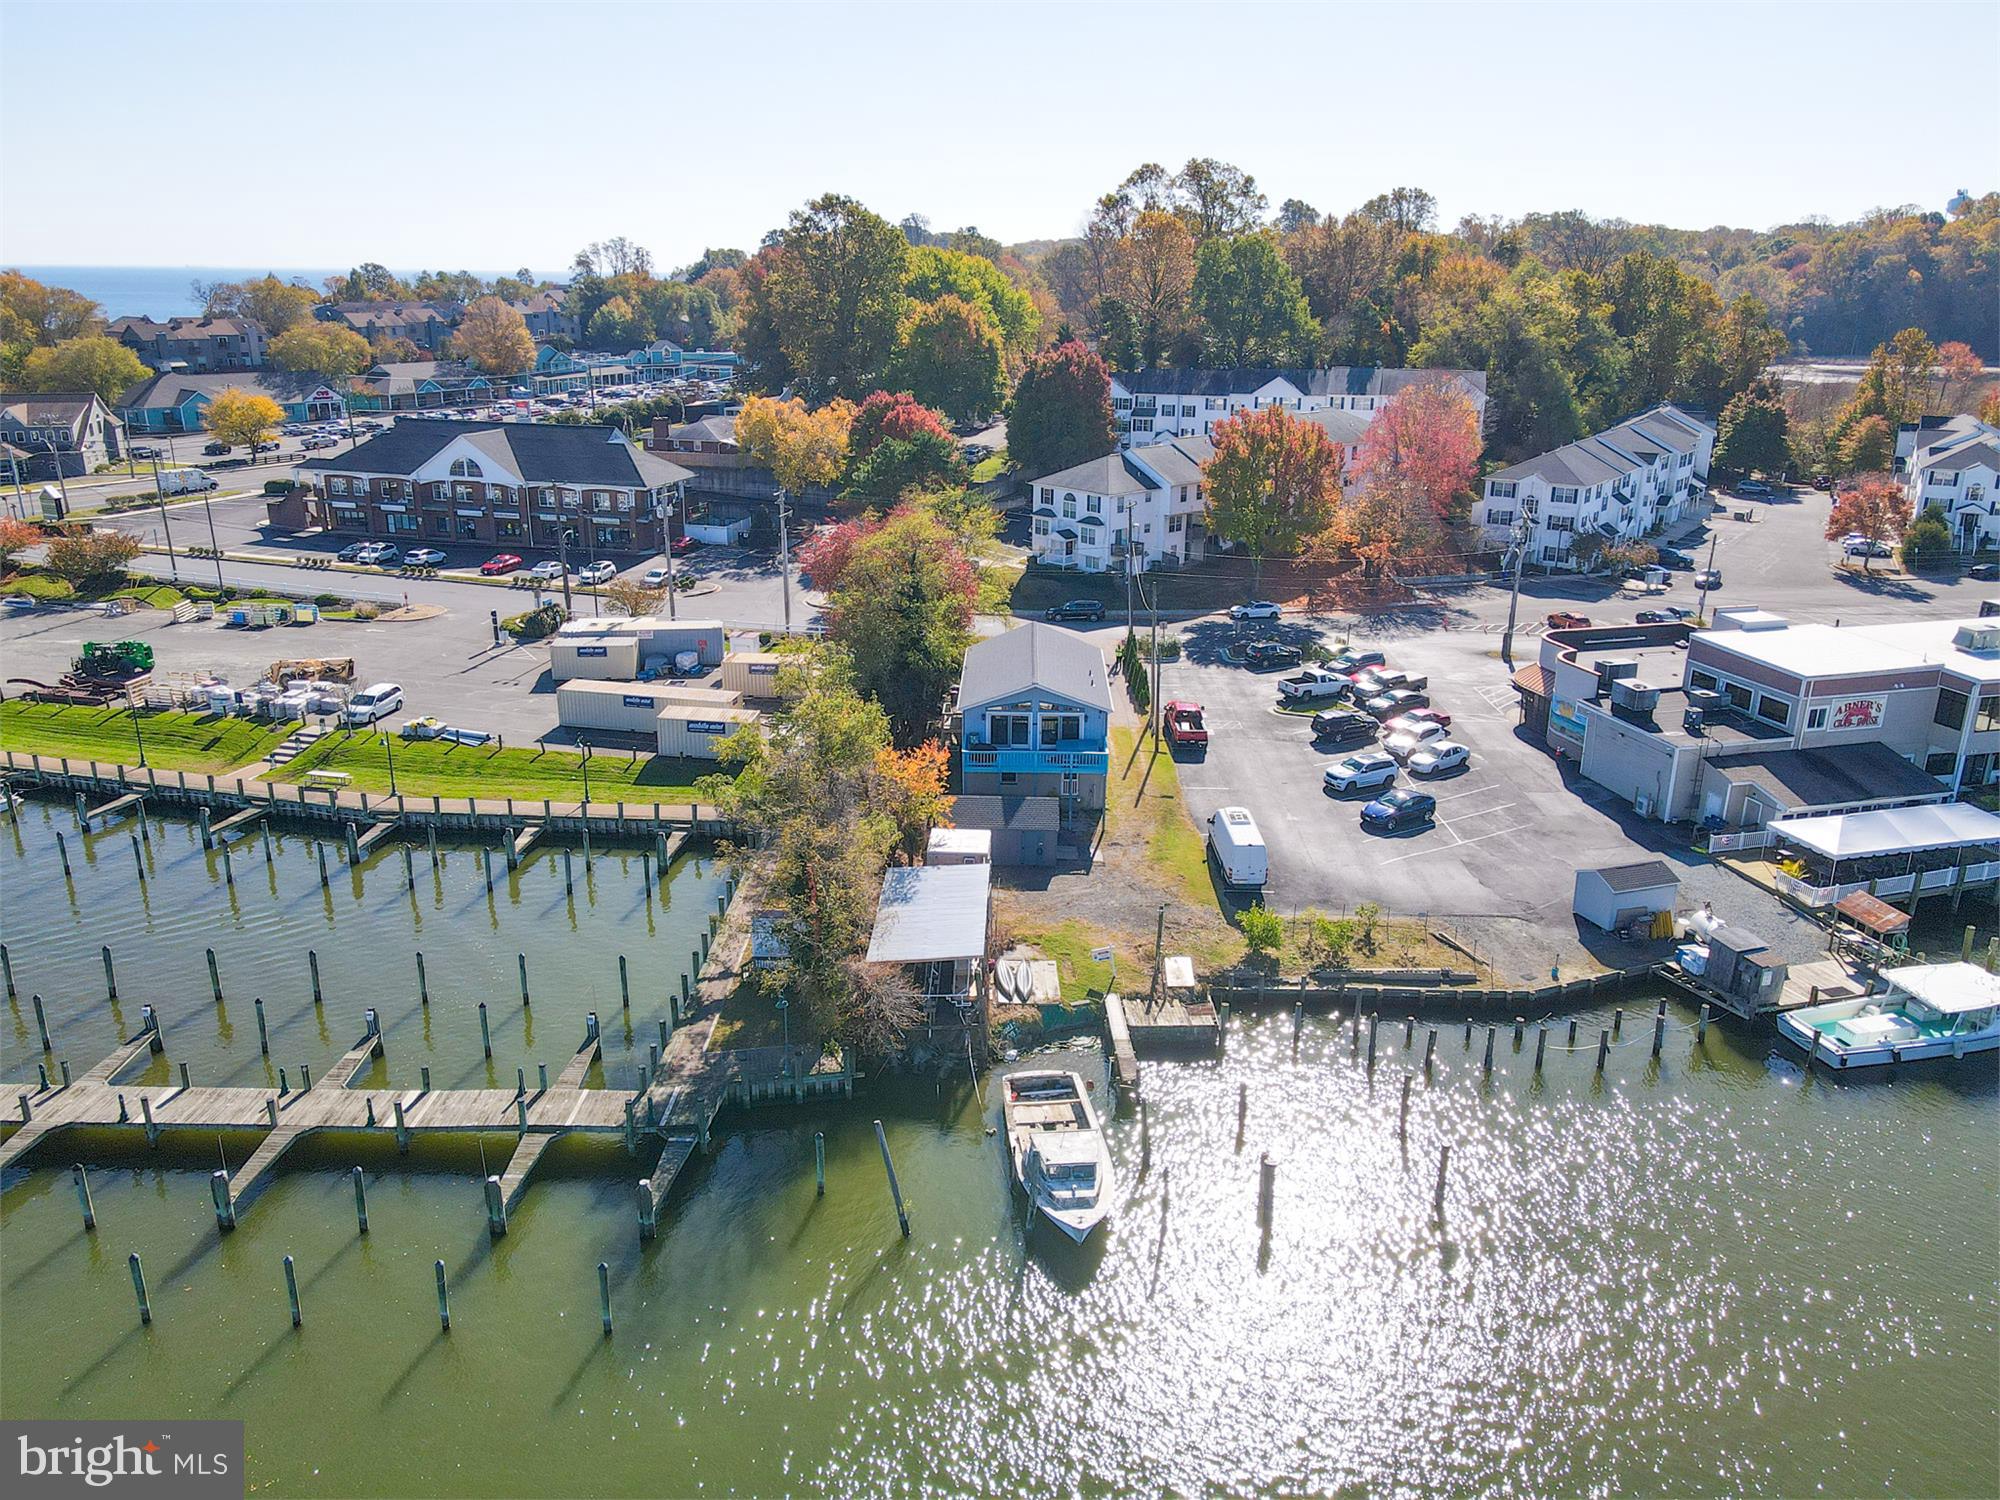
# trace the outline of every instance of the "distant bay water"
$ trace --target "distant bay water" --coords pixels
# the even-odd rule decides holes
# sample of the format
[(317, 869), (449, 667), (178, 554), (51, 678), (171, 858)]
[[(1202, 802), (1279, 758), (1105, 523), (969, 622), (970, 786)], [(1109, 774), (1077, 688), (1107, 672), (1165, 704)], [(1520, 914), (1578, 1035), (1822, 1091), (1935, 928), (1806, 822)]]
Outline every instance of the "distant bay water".
[[(345, 274), (349, 267), (303, 269), (270, 267), (138, 266), (48, 266), (22, 265), (11, 267), (40, 282), (69, 288), (99, 303), (106, 317), (146, 316), (158, 319), (197, 314), (203, 309), (190, 290), (194, 282), (239, 281), (273, 274), (286, 281), (301, 281), (317, 289), (330, 275)], [(480, 275), (489, 277), (507, 272), (481, 271)]]

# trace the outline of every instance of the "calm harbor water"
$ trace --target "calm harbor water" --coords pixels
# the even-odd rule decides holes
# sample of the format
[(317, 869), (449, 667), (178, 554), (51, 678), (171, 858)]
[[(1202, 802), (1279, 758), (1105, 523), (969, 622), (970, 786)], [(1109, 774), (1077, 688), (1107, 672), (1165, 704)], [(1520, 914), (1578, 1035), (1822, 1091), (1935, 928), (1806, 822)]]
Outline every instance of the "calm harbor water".
[[(1345, 1026), (1310, 1018), (1295, 1051), (1289, 1015), (1238, 1018), (1221, 1060), (1147, 1066), (1147, 1171), (1135, 1119), (1114, 1127), (1121, 1205), (1108, 1234), (1080, 1252), (1023, 1225), (993, 1136), (993, 1086), (870, 1083), (850, 1107), (737, 1114), (670, 1203), (657, 1241), (641, 1246), (630, 1209), (634, 1166), (615, 1143), (554, 1152), (498, 1242), (485, 1233), (476, 1152), (325, 1146), (281, 1175), (222, 1239), (207, 1205), (207, 1157), (112, 1148), (92, 1174), (100, 1231), (82, 1232), (61, 1148), (0, 1191), (0, 1411), (9, 1416), (226, 1416), (247, 1420), (253, 1493), (295, 1495), (1411, 1494), (1996, 1494), (2000, 1353), (2000, 1071), (1990, 1057), (1881, 1080), (1806, 1078), (1772, 1037), (1718, 1024), (1701, 1047), (1675, 1008), (1663, 1057), (1649, 1059), (1650, 1016), (1629, 1016), (1605, 1076), (1593, 1074), (1597, 1014), (1539, 1076), (1502, 1031), (1491, 1078), (1481, 1077), (1484, 1034), (1444, 1028), (1430, 1077), (1388, 1024), (1372, 1077)], [(648, 903), (635, 856), (604, 859), (572, 905), (546, 852), (488, 902), (476, 852), (450, 850), (436, 875), (419, 849), (414, 901), (393, 847), (321, 891), (310, 838), (285, 833), (268, 868), (256, 837), (237, 850), (233, 891), (185, 823), (152, 823), (153, 878), (138, 888), (126, 823), (82, 841), (68, 810), (34, 802), (0, 832), (0, 920), (23, 996), (0, 1027), (0, 1077), (31, 1081), (38, 1056), (26, 995), (43, 994), (62, 1055), (88, 1066), (155, 1003), (173, 1062), (188, 1060), (197, 1081), (262, 1082), (250, 997), (265, 997), (276, 1062), (323, 1068), (358, 1036), (363, 1005), (382, 1010), (388, 1083), (470, 1083), (485, 1077), (473, 1005), (492, 1007), (496, 1078), (567, 1058), (592, 1007), (606, 1018), (607, 1072), (628, 1082), (713, 901), (717, 872), (689, 859)], [(870, 1121), (883, 1117), (913, 1216), (913, 1237), (898, 1237)], [(1266, 1246), (1255, 1222), (1258, 1158), (1278, 1158), (1275, 1227)], [(148, 1268), (156, 1321), (139, 1328), (124, 1258), (137, 1249)], [(371, 1234), (357, 1236), (346, 1172), (359, 1159), (369, 1172)], [(297, 1258), (306, 1326), (290, 1328), (279, 1260)], [(431, 1265), (450, 1268), (453, 1328), (438, 1331)], [(615, 1335), (600, 1335), (595, 1266), (610, 1265)], [(631, 1036), (618, 1023), (617, 954), (634, 979)], [(1440, 1145), (1453, 1149), (1442, 1223), (1430, 1211)], [(121, 1016), (105, 1000), (99, 943), (117, 955)], [(1097, 1049), (1058, 1049), (1107, 1093)], [(826, 1132), (828, 1194), (814, 1194), (813, 1130)], [(321, 954), (325, 1020), (311, 1005), (306, 948)], [(520, 1013), (515, 953), (527, 953), (535, 1004)], [(226, 1004), (211, 1001), (203, 948), (217, 949)], [(433, 1003), (416, 1002), (414, 948), (426, 953)], [(1415, 1071), (1406, 1147), (1397, 1140), (1402, 1081)], [(54, 863), (55, 830), (69, 838), (75, 880)]]

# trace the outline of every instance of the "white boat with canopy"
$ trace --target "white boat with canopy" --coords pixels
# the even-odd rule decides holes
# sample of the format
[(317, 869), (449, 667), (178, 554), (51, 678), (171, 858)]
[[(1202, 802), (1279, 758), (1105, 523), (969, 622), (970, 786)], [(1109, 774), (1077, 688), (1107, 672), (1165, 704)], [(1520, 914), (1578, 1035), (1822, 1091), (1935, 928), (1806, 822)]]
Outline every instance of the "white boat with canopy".
[(1943, 1057), (1953, 1058), (2000, 1048), (2000, 977), (1970, 962), (1895, 967), (1881, 973), (1888, 988), (1882, 993), (1791, 1010), (1778, 1017), (1779, 1032), (1791, 1042), (1840, 1070)]
[(1014, 1073), (1005, 1077), (1003, 1112), (1007, 1145), (1015, 1178), (1036, 1209), (1071, 1239), (1081, 1243), (1108, 1214), (1112, 1193), (1112, 1164), (1082, 1077), (1071, 1071), (1039, 1070)]

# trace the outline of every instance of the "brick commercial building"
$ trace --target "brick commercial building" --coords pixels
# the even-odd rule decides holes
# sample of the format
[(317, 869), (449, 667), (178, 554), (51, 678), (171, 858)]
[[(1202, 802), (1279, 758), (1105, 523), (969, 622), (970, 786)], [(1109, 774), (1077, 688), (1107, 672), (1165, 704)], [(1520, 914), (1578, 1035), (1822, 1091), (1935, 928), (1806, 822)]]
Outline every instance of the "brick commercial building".
[(339, 532), (405, 543), (479, 543), (504, 551), (558, 550), (562, 528), (569, 527), (572, 567), (585, 555), (658, 553), (666, 545), (666, 517), (679, 501), (688, 471), (637, 448), (615, 427), (404, 419), (340, 457), (306, 460), (295, 472), (319, 491), (329, 527)]

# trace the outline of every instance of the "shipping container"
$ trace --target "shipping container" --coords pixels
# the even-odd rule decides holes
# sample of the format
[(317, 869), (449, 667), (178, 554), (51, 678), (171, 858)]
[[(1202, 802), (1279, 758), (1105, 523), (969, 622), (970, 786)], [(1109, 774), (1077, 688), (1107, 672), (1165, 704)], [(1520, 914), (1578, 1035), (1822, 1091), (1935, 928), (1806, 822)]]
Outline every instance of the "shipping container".
[(613, 680), (630, 680), (638, 674), (638, 637), (631, 620), (621, 618), (571, 621), (561, 626), (551, 641), (551, 677), (559, 684), (575, 678)]
[(709, 707), (694, 705), (672, 704), (659, 711), (655, 725), (657, 750), (660, 755), (711, 760), (718, 758), (716, 748), (722, 738), (743, 724), (756, 722), (761, 716), (754, 710), (737, 707)]
[(669, 620), (658, 617), (641, 617), (616, 623), (628, 627), (638, 640), (640, 666), (666, 671), (673, 668), (675, 658), (686, 652), (694, 652), (701, 668), (715, 668), (723, 662), (726, 646), (726, 633), (720, 620)]
[(777, 677), (781, 666), (788, 659), (783, 653), (757, 652), (734, 652), (725, 657), (721, 665), (721, 687), (749, 698), (774, 699), (777, 695)]

